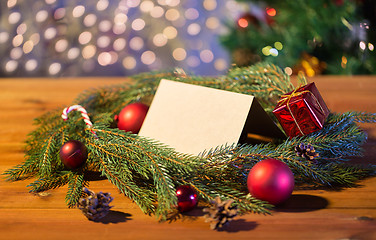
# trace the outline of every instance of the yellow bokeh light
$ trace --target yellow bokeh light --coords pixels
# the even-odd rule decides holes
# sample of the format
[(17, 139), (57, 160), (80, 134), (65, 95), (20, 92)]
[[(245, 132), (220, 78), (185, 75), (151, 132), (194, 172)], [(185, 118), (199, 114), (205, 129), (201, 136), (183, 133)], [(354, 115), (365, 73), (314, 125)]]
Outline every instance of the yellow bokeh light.
[(368, 49), (371, 51), (375, 50), (374, 49), (374, 45), (372, 43), (368, 43)]
[(98, 11), (102, 11), (106, 10), (109, 5), (109, 2), (106, 0), (99, 0), (97, 3), (96, 7)]
[(150, 51), (145, 51), (145, 52), (141, 54), (141, 62), (145, 64), (146, 65), (150, 65), (155, 62), (156, 58), (156, 56), (154, 52)]
[(209, 17), (206, 21), (206, 26), (208, 29), (212, 29), (213, 30), (219, 28), (220, 24), (220, 22), (218, 18), (216, 17)]
[(78, 40), (80, 44), (84, 45), (90, 42), (92, 38), (92, 36), (91, 32), (86, 31), (84, 32), (83, 32), (79, 35)]
[(176, 48), (173, 52), (172, 54), (174, 59), (178, 61), (182, 61), (186, 58), (187, 54), (185, 50), (186, 49), (180, 48)]
[(216, 9), (217, 5), (217, 1), (215, 0), (204, 0), (203, 2), (203, 6), (207, 11), (211, 11)]
[(292, 68), (288, 67), (287, 66), (284, 70), (286, 74), (291, 76), (293, 72)]
[(123, 38), (120, 38), (116, 39), (113, 43), (113, 48), (115, 51), (119, 51), (123, 50), (126, 46), (126, 40)]
[(68, 41), (65, 39), (62, 39), (58, 40), (55, 44), (55, 50), (58, 52), (63, 52), (67, 49), (68, 45)]
[(274, 46), (277, 50), (282, 50), (283, 48), (283, 44), (280, 42), (276, 42), (275, 41)]
[(25, 42), (23, 46), (23, 51), (25, 54), (29, 53), (33, 50), (34, 46), (34, 43), (30, 40), (29, 40)]
[(177, 35), (178, 34), (177, 29), (171, 26), (166, 27), (163, 31), (163, 34), (169, 39), (174, 39)]
[(164, 13), (164, 9), (162, 8), (163, 7), (158, 6), (154, 7), (150, 12), (150, 15), (154, 18), (158, 18), (162, 17)]
[(89, 27), (94, 26), (97, 20), (97, 16), (94, 14), (89, 14), (84, 18), (83, 22), (86, 27)]
[(227, 69), (228, 69), (228, 64), (226, 60), (224, 59), (217, 59), (216, 61), (215, 59), (214, 65), (215, 69), (219, 71), (223, 71)]
[(119, 13), (115, 15), (114, 19), (114, 23), (117, 24), (124, 24), (128, 19), (127, 15), (123, 13)]
[(132, 22), (132, 26), (131, 24), (133, 30), (138, 31), (142, 30), (145, 26), (146, 24), (144, 20), (140, 18), (136, 19)]
[(262, 47), (262, 52), (265, 56), (269, 56), (270, 55), (270, 51), (272, 47), (271, 46), (267, 46), (263, 48)]
[(130, 56), (126, 57), (125, 57), (122, 62), (123, 65), (125, 69), (126, 69), (130, 70), (135, 68), (137, 64), (136, 60), (134, 60), (136, 59)]
[(118, 35), (123, 34), (126, 30), (126, 25), (124, 24), (115, 24), (113, 27), (112, 31), (114, 31), (112, 32)]
[(87, 45), (89, 46), (85, 46), (82, 51), (82, 55), (84, 59), (89, 59), (93, 57), (96, 53), (96, 47), (93, 45)]
[(174, 9), (170, 9), (166, 11), (165, 16), (167, 20), (172, 21), (176, 21), (180, 16), (180, 14), (178, 10)]
[(315, 71), (311, 68), (307, 69), (306, 68), (306, 73), (308, 77), (312, 77), (315, 76)]
[(105, 66), (110, 64), (111, 62), (111, 54), (107, 52), (103, 52), (98, 55), (98, 59), (97, 59), (99, 64), (102, 66)]
[(14, 47), (16, 47), (20, 46), (23, 42), (23, 36), (21, 35), (17, 35), (13, 38), (12, 43)]
[(154, 3), (151, 1), (150, 1), (146, 0), (148, 1), (143, 1), (140, 5), (140, 10), (143, 12), (150, 12), (154, 7)]
[(161, 47), (167, 44), (168, 40), (168, 39), (164, 34), (160, 33), (156, 34), (153, 38), (153, 44), (158, 47)]
[(35, 44), (33, 45), (37, 45), (38, 44), (40, 40), (40, 36), (39, 33), (35, 33), (31, 35), (29, 39)]

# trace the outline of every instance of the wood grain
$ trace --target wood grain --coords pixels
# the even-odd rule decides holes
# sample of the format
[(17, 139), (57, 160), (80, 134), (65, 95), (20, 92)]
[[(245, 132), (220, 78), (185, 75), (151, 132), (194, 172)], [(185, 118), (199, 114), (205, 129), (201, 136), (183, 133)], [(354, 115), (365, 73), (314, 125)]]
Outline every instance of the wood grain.
[[(31, 180), (10, 183), (0, 179), (0, 239), (174, 239), (346, 239), (376, 239), (376, 178), (369, 178), (360, 182), (359, 187), (335, 191), (330, 189), (322, 190), (296, 190), (286, 204), (274, 210), (272, 216), (249, 214), (237, 217), (224, 231), (212, 231), (204, 220), (201, 209), (196, 209), (183, 218), (171, 223), (160, 223), (153, 217), (144, 215), (135, 204), (119, 193), (115, 187), (106, 180), (90, 182), (90, 189), (111, 192), (115, 199), (113, 211), (100, 222), (89, 222), (78, 209), (67, 209), (64, 202), (66, 187), (61, 188), (37, 195), (28, 193), (26, 186)], [(68, 78), (64, 79), (0, 79), (0, 173), (23, 161), (23, 146), (28, 133), (34, 129), (33, 119), (50, 110), (70, 105), (79, 93), (89, 88), (121, 83), (128, 80), (122, 78)], [(352, 110), (361, 111), (376, 112), (376, 77), (360, 76), (354, 77), (324, 76), (310, 79), (315, 82), (329, 108), (336, 112), (343, 112)], [(351, 162), (363, 164), (376, 162), (376, 126), (371, 124), (360, 125), (369, 135), (369, 140), (365, 146), (366, 152), (364, 158), (354, 158)]]

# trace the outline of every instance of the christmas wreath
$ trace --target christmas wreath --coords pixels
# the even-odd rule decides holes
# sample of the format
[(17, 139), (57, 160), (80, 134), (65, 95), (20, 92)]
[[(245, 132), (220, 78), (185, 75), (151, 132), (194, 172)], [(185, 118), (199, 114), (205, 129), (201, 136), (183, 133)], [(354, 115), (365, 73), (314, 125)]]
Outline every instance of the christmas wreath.
[[(159, 83), (162, 78), (255, 96), (267, 113), (273, 117), (272, 112), (281, 96), (294, 89), (289, 76), (276, 66), (262, 63), (249, 67), (235, 67), (229, 70), (228, 74), (218, 77), (205, 77), (189, 75), (180, 69), (166, 72), (151, 72), (132, 76), (132, 84), (127, 83), (84, 91), (74, 100), (74, 104), (82, 106), (87, 112), (93, 124), (88, 128), (83, 114), (77, 111), (70, 113), (69, 119), (64, 121), (61, 116), (62, 108), (51, 111), (34, 120), (37, 127), (30, 135), (26, 142), (26, 157), (23, 163), (3, 173), (10, 182), (33, 177), (37, 179), (28, 185), (30, 192), (41, 192), (68, 184), (66, 203), (69, 207), (76, 207), (84, 195), (90, 191), (84, 189), (90, 184), (87, 178), (88, 173), (98, 172), (112, 183), (126, 196), (135, 202), (144, 213), (156, 215), (159, 219), (166, 219), (176, 208), (178, 201), (176, 190), (181, 186), (188, 186), (195, 191), (203, 203), (226, 201), (226, 207), (233, 217), (232, 206), (236, 206), (239, 212), (269, 213), (272, 206), (269, 202), (258, 199), (250, 194), (247, 188), (247, 176), (254, 165), (263, 160), (276, 159), (286, 164), (294, 174), (295, 184), (313, 188), (322, 187), (351, 187), (360, 179), (372, 175), (375, 169), (370, 166), (357, 166), (346, 164), (346, 160), (353, 156), (362, 156), (361, 146), (366, 140), (366, 134), (358, 127), (357, 122), (376, 123), (376, 114), (356, 112), (338, 113), (330, 113), (322, 129), (303, 136), (291, 137), (276, 143), (221, 146), (211, 150), (203, 149), (202, 155), (196, 156), (179, 153), (159, 142), (118, 129), (114, 117), (127, 105), (134, 102), (150, 103)], [(62, 146), (68, 142), (79, 151), (83, 157), (87, 157), (86, 161), (72, 167), (58, 158), (65, 151)], [(305, 83), (305, 76), (298, 76), (298, 82)]]

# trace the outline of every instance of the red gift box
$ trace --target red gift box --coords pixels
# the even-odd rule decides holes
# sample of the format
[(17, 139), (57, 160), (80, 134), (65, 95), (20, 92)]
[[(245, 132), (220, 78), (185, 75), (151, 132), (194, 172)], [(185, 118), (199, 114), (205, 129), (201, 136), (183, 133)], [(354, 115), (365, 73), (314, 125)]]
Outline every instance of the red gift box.
[(281, 98), (273, 111), (274, 114), (277, 118), (285, 132), (289, 137), (302, 136), (321, 129), (326, 119), (329, 114), (329, 110), (316, 87), (314, 83), (310, 83), (291, 92), (281, 96)]

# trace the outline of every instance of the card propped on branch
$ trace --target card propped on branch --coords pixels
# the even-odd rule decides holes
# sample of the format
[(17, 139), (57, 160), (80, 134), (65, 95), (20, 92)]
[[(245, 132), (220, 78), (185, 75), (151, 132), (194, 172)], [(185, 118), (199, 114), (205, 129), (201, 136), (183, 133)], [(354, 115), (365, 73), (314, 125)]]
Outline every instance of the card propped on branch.
[(268, 142), (277, 139), (284, 139), (285, 136), (259, 104), (254, 96), (242, 94), (195, 85), (162, 79), (160, 83), (142, 127), (139, 133), (139, 135), (157, 140), (175, 149), (180, 152), (196, 155), (202, 152), (221, 145), (239, 143), (249, 143)]

